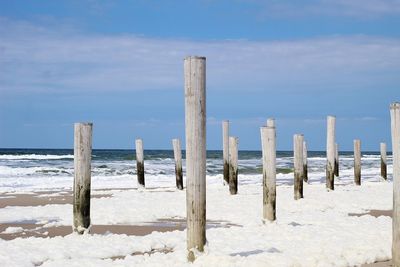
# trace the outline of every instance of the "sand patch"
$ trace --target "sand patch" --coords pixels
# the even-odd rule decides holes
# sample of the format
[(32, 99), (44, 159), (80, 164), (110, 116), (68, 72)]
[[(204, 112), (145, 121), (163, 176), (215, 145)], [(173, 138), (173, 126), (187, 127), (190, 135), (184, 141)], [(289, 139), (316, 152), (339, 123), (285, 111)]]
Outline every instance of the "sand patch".
[(366, 215), (370, 215), (376, 217), (385, 216), (392, 217), (393, 210), (369, 210), (368, 212), (362, 213), (350, 213), (347, 215), (352, 216), (356, 216), (358, 217)]

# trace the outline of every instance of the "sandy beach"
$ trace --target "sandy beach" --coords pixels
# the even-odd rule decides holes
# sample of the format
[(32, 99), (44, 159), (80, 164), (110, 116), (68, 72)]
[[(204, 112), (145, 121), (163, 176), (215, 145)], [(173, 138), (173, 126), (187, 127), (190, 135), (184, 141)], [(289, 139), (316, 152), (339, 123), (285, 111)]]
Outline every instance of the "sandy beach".
[[(93, 224), (90, 231), (91, 240), (130, 237), (135, 239), (142, 238), (138, 244), (152, 240), (157, 236), (160, 244), (141, 247), (134, 247), (125, 251), (119, 250), (99, 256), (101, 261), (121, 262), (136, 262), (146, 255), (151, 255), (149, 264), (164, 254), (174, 258), (176, 253), (181, 253), (185, 235), (186, 223), (184, 216), (184, 203), (176, 204), (184, 199), (184, 193), (170, 187), (165, 188), (135, 189), (105, 189), (93, 190), (92, 195)], [(31, 242), (41, 241), (42, 245), (53, 243), (53, 249), (58, 250), (56, 243), (61, 242), (62, 246), (77, 244), (79, 236), (72, 233), (69, 215), (71, 211), (72, 192), (67, 190), (57, 191), (49, 191), (16, 192), (0, 193), (0, 239), (29, 247)], [(258, 232), (263, 236), (260, 241), (268, 236), (266, 244), (274, 244), (280, 252), (285, 247), (274, 242), (279, 240), (272, 236), (283, 231), (297, 231), (309, 224), (313, 224), (323, 219), (315, 215), (312, 223), (306, 219), (309, 215), (304, 214), (297, 218), (295, 206), (285, 215), (278, 211), (278, 217), (283, 223), (273, 226), (274, 230), (263, 233), (265, 226), (251, 219), (253, 211), (246, 214), (245, 210), (234, 211), (237, 204), (222, 203), (214, 208), (210, 207), (210, 212), (207, 227), (210, 245), (215, 244), (220, 240), (236, 238), (246, 240), (246, 236), (240, 237), (241, 233), (246, 233), (249, 237)], [(357, 220), (360, 225), (366, 218), (368, 222), (363, 228), (367, 225), (377, 223), (389, 226), (385, 218), (390, 218), (391, 211), (379, 208), (361, 209), (348, 207), (343, 210), (349, 210), (346, 214), (340, 215), (343, 222), (348, 222), (340, 226), (348, 228), (344, 234), (353, 230), (352, 225)], [(248, 206), (254, 206), (253, 201), (260, 198), (256, 194), (258, 186), (250, 185), (241, 185), (241, 196), (237, 200)], [(360, 199), (359, 205), (368, 198), (361, 198), (365, 194), (355, 186), (341, 186), (337, 193), (343, 197), (352, 194), (357, 194)], [(306, 185), (306, 191), (311, 199), (310, 205), (302, 200), (304, 208), (312, 210), (316, 205), (312, 199), (319, 198), (319, 194), (328, 194), (322, 191), (313, 197), (312, 191), (320, 191), (319, 186)], [(116, 207), (136, 207), (137, 214), (142, 216), (133, 220), (120, 214), (115, 213)], [(237, 252), (230, 252), (231, 257), (240, 257), (246, 259), (258, 254), (263, 255), (262, 250), (257, 249), (251, 250), (242, 249)], [(210, 187), (211, 203), (215, 203), (215, 198), (226, 188), (221, 185)], [(386, 188), (386, 184), (367, 184), (365, 189), (376, 194), (382, 189)], [(388, 260), (374, 260), (376, 263), (360, 264), (360, 266), (391, 266)], [(284, 202), (288, 201), (284, 195), (291, 191), (289, 187), (283, 187), (279, 190)], [(386, 200), (380, 204), (371, 202), (366, 206), (377, 207), (388, 207)], [(167, 198), (170, 204), (163, 203), (164, 208), (157, 209), (154, 203), (160, 203)], [(322, 208), (322, 213), (329, 217), (330, 209)], [(38, 264), (44, 264), (49, 261), (44, 258)], [(173, 207), (178, 208), (181, 212), (175, 213)], [(262, 247), (262, 242), (258, 243), (255, 247)], [(145, 215), (150, 211), (155, 215)], [(290, 240), (290, 235), (282, 238)], [(382, 226), (373, 226), (373, 228), (382, 228)], [(173, 241), (179, 236), (179, 242)], [(146, 203), (142, 207), (138, 203)], [(242, 214), (239, 218), (235, 213)], [(381, 236), (380, 230), (376, 237)], [(108, 216), (101, 215), (103, 211)], [(306, 238), (312, 239), (312, 234)], [(151, 202), (142, 202), (146, 199)], [(362, 245), (357, 248), (362, 250)], [(122, 243), (127, 241), (118, 241)]]

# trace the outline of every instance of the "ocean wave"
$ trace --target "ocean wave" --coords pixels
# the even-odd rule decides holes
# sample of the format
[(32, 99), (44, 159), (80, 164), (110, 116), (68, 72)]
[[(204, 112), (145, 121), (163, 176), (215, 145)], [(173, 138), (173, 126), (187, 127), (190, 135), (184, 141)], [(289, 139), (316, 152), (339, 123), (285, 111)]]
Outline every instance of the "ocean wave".
[(4, 155), (0, 155), (0, 160), (50, 160), (69, 159), (73, 159), (74, 157), (74, 155), (42, 155), (34, 154), (14, 155), (6, 154)]

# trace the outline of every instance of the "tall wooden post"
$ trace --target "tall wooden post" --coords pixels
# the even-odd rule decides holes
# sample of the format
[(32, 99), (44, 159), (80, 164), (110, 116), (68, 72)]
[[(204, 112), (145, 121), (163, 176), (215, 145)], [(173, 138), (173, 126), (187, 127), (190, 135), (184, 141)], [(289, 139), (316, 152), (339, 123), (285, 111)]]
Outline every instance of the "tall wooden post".
[(269, 127), (276, 127), (275, 124), (275, 119), (273, 118), (268, 118), (267, 121), (266, 126)]
[(357, 140), (354, 140), (354, 180), (356, 185), (361, 185), (361, 143), (359, 139), (355, 139)]
[(172, 140), (173, 146), (174, 155), (175, 165), (176, 182), (176, 186), (179, 190), (183, 190), (183, 181), (182, 162), (182, 157), (181, 148), (180, 139), (174, 139)]
[(400, 103), (392, 103), (390, 107), (391, 121), (391, 133), (392, 143), (393, 165), (393, 198), (392, 231), (392, 263), (394, 267), (400, 267)]
[(380, 143), (380, 152), (381, 170), (381, 177), (386, 180), (387, 180), (387, 152), (386, 143)]
[(339, 175), (339, 156), (338, 145), (339, 144), (335, 143), (335, 157), (334, 170), (334, 174), (337, 178)]
[(263, 173), (263, 219), (265, 220), (272, 221), (276, 220), (276, 132), (275, 127), (260, 127), (261, 137), (262, 151)]
[(135, 144), (136, 153), (136, 157), (137, 173), (138, 187), (145, 187), (145, 180), (144, 163), (144, 159), (143, 144), (142, 139), (136, 139)]
[(223, 136), (223, 172), (224, 184), (229, 184), (229, 122), (230, 121), (226, 120), (222, 122)]
[(308, 154), (307, 149), (307, 145), (306, 141), (303, 141), (303, 178), (304, 182), (308, 182), (308, 159), (307, 161)]
[(302, 134), (295, 134), (294, 137), (294, 190), (294, 199), (297, 200), (301, 198), (303, 198), (303, 146), (304, 138)]
[(230, 194), (234, 195), (237, 194), (238, 188), (238, 138), (236, 137), (229, 137), (229, 188)]
[(90, 206), (91, 184), (91, 168), (92, 146), (92, 123), (75, 123), (74, 128), (74, 187), (73, 210), (73, 231), (82, 234), (88, 232), (91, 224), (90, 217)]
[(187, 180), (186, 199), (187, 221), (187, 238), (188, 260), (195, 261), (195, 251), (203, 252), (206, 239), (206, 57), (201, 57), (191, 56), (184, 59), (185, 109), (186, 156), (186, 172)]
[(326, 186), (328, 190), (334, 190), (334, 172), (335, 150), (335, 124), (336, 118), (333, 116), (328, 116), (327, 119), (327, 155), (326, 176)]

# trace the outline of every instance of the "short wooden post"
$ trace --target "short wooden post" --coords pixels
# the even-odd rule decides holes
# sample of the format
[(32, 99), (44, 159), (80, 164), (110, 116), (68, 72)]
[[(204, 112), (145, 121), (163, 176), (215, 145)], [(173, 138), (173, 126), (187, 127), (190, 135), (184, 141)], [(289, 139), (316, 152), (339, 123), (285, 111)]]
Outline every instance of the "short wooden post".
[(354, 180), (356, 185), (361, 185), (361, 143), (359, 139), (355, 139), (357, 140), (354, 140)]
[(237, 194), (238, 188), (238, 138), (236, 137), (229, 137), (229, 188), (230, 194), (234, 195)]
[(307, 145), (306, 141), (303, 141), (303, 178), (304, 182), (308, 182), (308, 162), (307, 157), (308, 159)]
[(73, 209), (73, 231), (81, 234), (89, 232), (91, 222), (90, 219), (90, 206), (91, 184), (91, 168), (92, 146), (92, 123), (75, 123), (74, 128), (74, 186)]
[(295, 134), (294, 137), (294, 199), (297, 200), (301, 198), (303, 198), (303, 144), (304, 138), (302, 134)]
[(223, 136), (223, 172), (224, 184), (229, 184), (229, 122), (230, 121), (226, 120), (222, 122)]
[(187, 221), (187, 239), (188, 261), (195, 261), (195, 251), (203, 252), (206, 239), (206, 57), (201, 57), (192, 56), (184, 58), (185, 95), (185, 122), (186, 144), (186, 174), (187, 178), (186, 199)]
[(327, 119), (327, 155), (326, 176), (326, 186), (328, 190), (334, 190), (334, 172), (335, 150), (335, 124), (336, 118), (333, 116), (328, 116)]
[(381, 177), (386, 180), (387, 180), (387, 152), (386, 143), (380, 143), (380, 152), (381, 170)]
[(138, 187), (145, 187), (145, 180), (144, 163), (144, 159), (143, 144), (142, 139), (136, 139), (135, 144), (136, 153), (136, 157), (137, 173)]
[(338, 145), (339, 144), (335, 143), (335, 159), (334, 170), (334, 174), (337, 178), (339, 175), (339, 158)]
[(265, 220), (272, 221), (276, 220), (276, 132), (275, 127), (260, 127), (261, 137), (262, 151), (263, 173), (263, 218), (265, 222)]
[(392, 103), (390, 107), (391, 121), (391, 133), (392, 143), (393, 165), (393, 198), (392, 231), (392, 261), (393, 267), (400, 267), (400, 103)]
[(275, 127), (275, 119), (273, 118), (268, 118), (267, 121), (266, 126), (269, 127)]
[(176, 187), (181, 190), (183, 190), (183, 181), (182, 162), (182, 157), (181, 148), (180, 139), (174, 139), (172, 140), (173, 146), (174, 155), (175, 165), (176, 183)]

